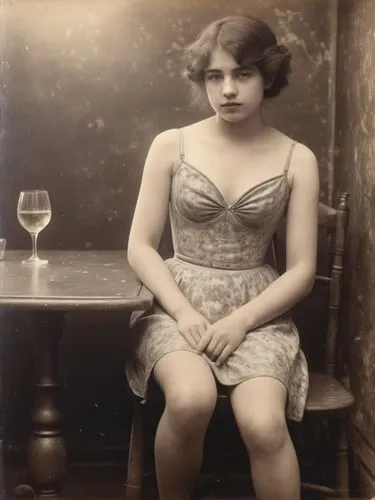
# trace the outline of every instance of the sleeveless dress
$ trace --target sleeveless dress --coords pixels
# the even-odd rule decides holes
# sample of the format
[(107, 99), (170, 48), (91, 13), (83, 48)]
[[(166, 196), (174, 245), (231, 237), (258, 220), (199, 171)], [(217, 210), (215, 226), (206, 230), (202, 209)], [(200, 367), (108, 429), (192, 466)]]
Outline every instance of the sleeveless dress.
[[(164, 260), (179, 288), (194, 308), (212, 323), (226, 316), (258, 295), (279, 276), (275, 269), (264, 263), (265, 257), (274, 232), (286, 209), (289, 196), (289, 188), (287, 175), (292, 152), (296, 142), (292, 142), (282, 173), (272, 177), (248, 189), (234, 202), (229, 204), (214, 183), (199, 169), (185, 161), (182, 131), (180, 135), (180, 160), (172, 179), (169, 209), (173, 240), (174, 256)], [(242, 342), (219, 368), (203, 354), (218, 383), (224, 386), (234, 386), (252, 377), (267, 376), (282, 381), (288, 391), (286, 415), (289, 420), (302, 421), (308, 389), (308, 372), (306, 360), (300, 346), (298, 331), (288, 314), (284, 314), (249, 332)], [(126, 374), (130, 388), (138, 396), (146, 400), (149, 380), (156, 362), (166, 354), (176, 350), (195, 351), (178, 331), (176, 323), (156, 301), (151, 311), (132, 314), (131, 325), (135, 344), (130, 357), (126, 364)]]

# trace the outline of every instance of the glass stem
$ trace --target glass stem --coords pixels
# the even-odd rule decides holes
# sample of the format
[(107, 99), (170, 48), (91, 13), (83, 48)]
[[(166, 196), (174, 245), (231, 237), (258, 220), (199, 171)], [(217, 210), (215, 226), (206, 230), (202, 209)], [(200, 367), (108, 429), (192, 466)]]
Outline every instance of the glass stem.
[(38, 233), (31, 233), (32, 245), (32, 257), (33, 259), (37, 259), (38, 258), (37, 251), (37, 245)]

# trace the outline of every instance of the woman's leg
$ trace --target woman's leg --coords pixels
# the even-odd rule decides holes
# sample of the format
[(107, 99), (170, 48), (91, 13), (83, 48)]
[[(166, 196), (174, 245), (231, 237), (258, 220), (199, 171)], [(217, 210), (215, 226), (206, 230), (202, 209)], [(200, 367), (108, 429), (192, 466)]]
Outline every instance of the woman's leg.
[(258, 377), (246, 381), (235, 387), (231, 393), (231, 401), (236, 420), (241, 434), (249, 454), (254, 488), (258, 500), (300, 500), (300, 489), (299, 466), (293, 445), (286, 425), (285, 410), (287, 391), (285, 387), (280, 381), (267, 377)]
[(160, 500), (185, 500), (189, 498), (193, 489), (196, 478), (201, 466), (205, 433), (216, 404), (217, 394), (216, 384), (210, 368), (201, 356), (187, 351), (176, 351), (163, 356), (157, 363), (154, 370), (154, 376), (164, 393), (166, 402), (165, 409), (158, 426), (155, 442), (156, 470), (158, 485)]

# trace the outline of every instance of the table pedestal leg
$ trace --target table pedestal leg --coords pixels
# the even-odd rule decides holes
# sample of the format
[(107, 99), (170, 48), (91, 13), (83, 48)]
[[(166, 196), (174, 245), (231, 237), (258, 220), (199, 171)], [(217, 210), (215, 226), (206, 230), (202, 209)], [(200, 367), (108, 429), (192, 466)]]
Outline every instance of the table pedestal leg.
[(34, 486), (39, 496), (50, 497), (57, 495), (62, 485), (66, 467), (66, 453), (64, 441), (61, 431), (61, 415), (58, 409), (58, 385), (57, 381), (58, 363), (58, 345), (63, 333), (64, 319), (64, 313), (58, 312), (39, 312), (35, 315), (37, 319), (36, 332), (36, 377), (34, 407), (32, 413), (33, 430), (28, 447), (28, 460)]

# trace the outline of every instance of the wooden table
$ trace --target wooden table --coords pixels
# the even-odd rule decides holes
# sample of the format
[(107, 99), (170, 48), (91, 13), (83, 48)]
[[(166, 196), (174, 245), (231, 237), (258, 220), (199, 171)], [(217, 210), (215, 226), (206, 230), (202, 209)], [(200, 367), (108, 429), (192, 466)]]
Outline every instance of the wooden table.
[(60, 491), (65, 473), (66, 461), (66, 450), (60, 426), (61, 416), (57, 403), (58, 391), (58, 345), (63, 333), (64, 317), (67, 312), (75, 310), (86, 311), (94, 311), (124, 310), (130, 312), (136, 310), (146, 310), (151, 306), (153, 299), (151, 294), (139, 281), (127, 262), (125, 251), (59, 251), (41, 252), (41, 257), (49, 259), (49, 265), (39, 267), (20, 264), (21, 260), (29, 256), (29, 252), (7, 251), (4, 260), (0, 261), (0, 307), (34, 311), (37, 322), (35, 336), (37, 357), (34, 407), (32, 413), (33, 430), (28, 447), (28, 461), (35, 488), (40, 496), (55, 496)]

